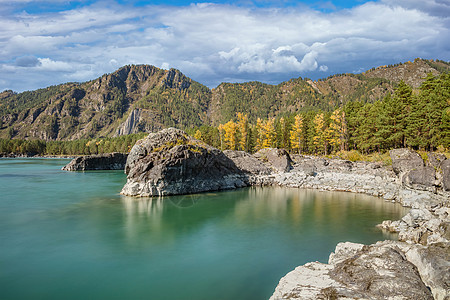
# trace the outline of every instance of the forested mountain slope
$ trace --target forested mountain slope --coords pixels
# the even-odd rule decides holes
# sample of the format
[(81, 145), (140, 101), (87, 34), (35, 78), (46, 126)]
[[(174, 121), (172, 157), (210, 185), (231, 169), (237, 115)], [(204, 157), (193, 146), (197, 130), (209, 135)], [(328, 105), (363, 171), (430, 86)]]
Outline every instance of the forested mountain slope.
[(137, 65), (125, 66), (114, 72), (85, 83), (69, 83), (17, 94), (11, 91), (0, 92), (0, 138), (10, 138), (56, 140), (70, 140), (84, 138), (107, 137), (147, 131), (153, 131), (166, 127), (172, 126), (184, 129), (199, 126), (203, 124), (216, 126), (236, 117), (237, 112), (248, 114), (249, 119), (252, 123), (258, 118), (264, 118), (288, 115), (299, 112), (313, 110), (331, 111), (351, 101), (374, 102), (392, 93), (400, 79), (415, 88), (419, 87), (428, 73), (435, 75), (450, 71), (450, 66), (447, 62), (417, 59), (413, 62), (375, 68), (361, 74), (343, 74), (316, 81), (298, 78), (275, 85), (270, 85), (258, 82), (236, 83), (223, 83), (211, 90), (205, 86), (190, 79), (177, 70), (163, 70), (149, 65)]
[(37, 90), (15, 94), (9, 91), (3, 92), (0, 96), (1, 137), (28, 138), (34, 138), (46, 140), (57, 140), (86, 138), (133, 133), (140, 131), (151, 131), (170, 126), (182, 127), (202, 124), (207, 121), (206, 113), (211, 96), (208, 88), (188, 78), (175, 69), (164, 70), (151, 66), (143, 65), (137, 66), (133, 65), (123, 67), (113, 73), (105, 75), (97, 79), (80, 84), (68, 83)]

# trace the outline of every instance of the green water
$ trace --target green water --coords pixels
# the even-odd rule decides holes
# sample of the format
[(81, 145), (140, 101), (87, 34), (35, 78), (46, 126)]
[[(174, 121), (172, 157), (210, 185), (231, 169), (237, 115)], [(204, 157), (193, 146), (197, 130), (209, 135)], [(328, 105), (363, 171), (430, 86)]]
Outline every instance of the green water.
[(77, 173), (59, 170), (69, 160), (57, 159), (0, 159), (0, 299), (249, 299), (268, 299), (281, 277), (294, 268), (309, 261), (327, 261), (329, 254), (340, 240), (367, 243), (387, 238), (373, 226), (385, 219), (398, 219), (406, 212), (402, 207), (374, 198), (356, 194), (280, 188), (250, 188), (233, 191), (186, 196), (168, 197), (161, 199), (138, 199), (123, 197), (118, 194), (126, 179), (121, 171), (100, 171)]

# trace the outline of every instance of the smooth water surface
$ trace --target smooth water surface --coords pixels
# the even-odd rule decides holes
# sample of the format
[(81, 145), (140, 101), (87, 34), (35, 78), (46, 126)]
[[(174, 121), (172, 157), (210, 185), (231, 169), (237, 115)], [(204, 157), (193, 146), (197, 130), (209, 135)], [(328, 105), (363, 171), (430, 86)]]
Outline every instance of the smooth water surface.
[(268, 299), (281, 277), (294, 268), (309, 261), (326, 261), (338, 242), (345, 241), (368, 243), (387, 238), (373, 226), (385, 219), (398, 219), (406, 212), (402, 207), (376, 198), (357, 194), (281, 188), (250, 188), (233, 191), (161, 198), (131, 198), (118, 195), (126, 179), (122, 171), (65, 172), (59, 169), (70, 160), (58, 159), (0, 159), (0, 299), (247, 299)]

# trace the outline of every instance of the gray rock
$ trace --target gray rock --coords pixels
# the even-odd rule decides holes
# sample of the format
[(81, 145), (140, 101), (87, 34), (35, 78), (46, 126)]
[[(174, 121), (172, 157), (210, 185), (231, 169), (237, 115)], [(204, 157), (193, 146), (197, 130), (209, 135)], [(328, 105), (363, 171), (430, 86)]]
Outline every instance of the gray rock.
[(446, 160), (446, 156), (443, 154), (430, 152), (427, 154), (428, 158), (428, 159), (426, 163), (427, 165), (435, 168), (439, 168), (441, 167), (441, 163)]
[(450, 191), (450, 160), (446, 160), (441, 163), (442, 175), (442, 186), (445, 192), (446, 191)]
[(402, 178), (402, 182), (405, 186), (416, 189), (421, 190), (427, 190), (434, 191), (436, 182), (436, 172), (434, 167), (428, 166), (422, 166), (408, 171), (404, 174)]
[[(350, 243), (340, 244), (336, 247), (335, 256), (331, 258), (329, 265), (316, 262), (306, 264), (297, 268), (281, 279), (270, 300), (283, 299), (433, 299), (433, 295), (422, 280), (417, 267), (407, 259), (406, 255), (399, 246), (409, 247), (407, 243), (391, 242), (383, 242), (368, 246)], [(436, 290), (445, 285), (445, 281), (436, 283)]]
[(271, 169), (262, 162), (247, 152), (241, 151), (226, 150), (222, 152), (228, 157), (228, 158), (232, 160), (239, 169), (246, 173), (254, 175), (268, 175), (272, 173)]
[(449, 299), (450, 297), (450, 243), (436, 243), (426, 247), (418, 245), (410, 245), (400, 244), (406, 255), (406, 258), (416, 266), (421, 277), (424, 283), (431, 289), (434, 299), (440, 300)]
[(287, 151), (283, 149), (266, 148), (260, 150), (256, 153), (254, 155), (257, 159), (261, 160), (276, 171), (283, 172), (289, 172), (292, 167), (292, 161)]
[(182, 131), (174, 128), (170, 128), (152, 134), (141, 140), (133, 147), (127, 160), (125, 171), (127, 175), (127, 182), (120, 193), (130, 196), (155, 196), (185, 194), (236, 188), (246, 186), (249, 180), (244, 172), (238, 168), (234, 162), (221, 151), (192, 138)]
[(399, 149), (393, 149), (389, 151), (390, 156), (392, 161), (392, 166), (395, 173), (398, 174), (406, 172), (410, 170), (416, 169), (424, 166), (423, 160), (419, 154), (413, 151), (406, 148)]
[(123, 170), (127, 159), (127, 154), (119, 153), (112, 153), (108, 154), (93, 155), (85, 156), (81, 156), (74, 159), (61, 169), (63, 170), (68, 171), (75, 171), (98, 170)]

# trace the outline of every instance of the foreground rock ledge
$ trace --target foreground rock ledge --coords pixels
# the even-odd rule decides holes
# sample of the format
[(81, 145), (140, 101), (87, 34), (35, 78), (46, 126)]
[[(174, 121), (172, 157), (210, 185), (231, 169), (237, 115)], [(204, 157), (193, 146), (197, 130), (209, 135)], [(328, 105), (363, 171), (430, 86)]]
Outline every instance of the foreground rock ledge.
[(316, 262), (308, 263), (295, 269), (282, 278), (270, 300), (283, 299), (449, 299), (449, 286), (450, 272), (448, 263), (450, 252), (449, 244), (435, 244), (427, 247), (403, 242), (389, 241), (384, 241), (368, 246), (348, 242), (338, 244), (334, 253), (330, 255), (328, 264)]

